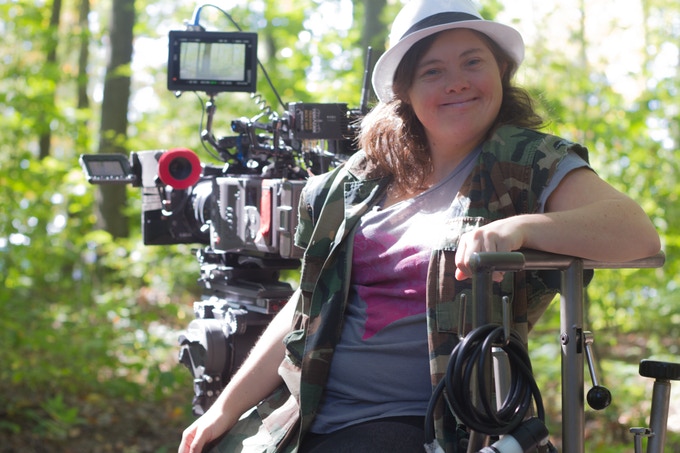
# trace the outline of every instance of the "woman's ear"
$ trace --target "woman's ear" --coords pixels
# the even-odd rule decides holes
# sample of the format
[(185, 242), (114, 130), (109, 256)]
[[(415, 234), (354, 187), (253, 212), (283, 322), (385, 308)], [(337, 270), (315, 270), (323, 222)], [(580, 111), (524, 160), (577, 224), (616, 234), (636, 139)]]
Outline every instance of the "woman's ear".
[(503, 61), (499, 63), (499, 66), (500, 76), (502, 80), (506, 75), (507, 70), (508, 72), (509, 65), (507, 61)]

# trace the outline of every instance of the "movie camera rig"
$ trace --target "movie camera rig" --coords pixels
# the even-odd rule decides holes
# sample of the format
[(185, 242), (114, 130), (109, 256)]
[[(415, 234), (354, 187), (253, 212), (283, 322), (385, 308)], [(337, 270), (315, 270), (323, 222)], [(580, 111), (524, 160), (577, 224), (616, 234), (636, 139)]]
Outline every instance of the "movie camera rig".
[[(354, 151), (355, 125), (366, 112), (371, 54), (368, 50), (360, 109), (350, 109), (342, 103), (288, 103), (281, 115), (273, 111), (256, 91), (258, 64), (277, 97), (277, 92), (257, 56), (258, 34), (242, 32), (229, 14), (213, 5), (203, 5), (218, 8), (237, 27), (237, 32), (206, 31), (198, 22), (202, 6), (196, 8), (191, 24), (183, 31), (170, 31), (168, 47), (167, 88), (178, 96), (184, 91), (203, 92), (210, 98), (205, 104), (206, 126), (201, 133), (202, 145), (224, 165), (202, 164), (194, 152), (185, 148), (132, 152), (129, 157), (118, 154), (81, 154), (80, 162), (89, 182), (95, 184), (130, 184), (142, 190), (142, 232), (144, 245), (195, 243), (204, 245), (195, 252), (200, 268), (199, 284), (202, 289), (202, 298), (194, 303), (194, 318), (180, 337), (179, 361), (189, 369), (194, 378), (193, 412), (197, 415), (204, 413), (217, 397), (265, 327), (293, 293), (291, 285), (280, 280), (281, 271), (299, 268), (302, 251), (293, 245), (299, 197), (309, 175), (325, 172), (347, 159)], [(232, 136), (214, 137), (215, 96), (222, 92), (249, 92), (261, 111), (253, 118), (242, 117), (231, 122)]]

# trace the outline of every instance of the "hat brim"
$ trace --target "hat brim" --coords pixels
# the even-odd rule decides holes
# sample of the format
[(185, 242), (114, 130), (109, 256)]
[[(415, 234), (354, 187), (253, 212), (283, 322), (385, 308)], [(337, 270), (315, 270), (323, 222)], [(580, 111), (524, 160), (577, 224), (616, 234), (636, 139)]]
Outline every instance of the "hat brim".
[(492, 39), (502, 48), (506, 51), (519, 67), (524, 58), (524, 42), (519, 32), (513, 28), (496, 22), (481, 20), (466, 20), (468, 21), (451, 22), (431, 27), (411, 33), (385, 52), (375, 64), (372, 77), (372, 85), (379, 100), (385, 102), (390, 100), (394, 95), (392, 88), (394, 74), (405, 53), (418, 41), (428, 36), (445, 30), (462, 28), (475, 30), (484, 33)]

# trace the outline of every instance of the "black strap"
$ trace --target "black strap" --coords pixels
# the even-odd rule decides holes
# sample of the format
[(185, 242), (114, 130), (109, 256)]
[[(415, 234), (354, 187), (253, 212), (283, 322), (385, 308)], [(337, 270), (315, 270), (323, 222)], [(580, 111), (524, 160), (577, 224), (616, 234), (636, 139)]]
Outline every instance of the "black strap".
[(473, 20), (482, 20), (482, 19), (471, 14), (459, 12), (443, 12), (425, 18), (413, 25), (401, 36), (400, 40), (415, 32), (428, 28), (450, 23)]

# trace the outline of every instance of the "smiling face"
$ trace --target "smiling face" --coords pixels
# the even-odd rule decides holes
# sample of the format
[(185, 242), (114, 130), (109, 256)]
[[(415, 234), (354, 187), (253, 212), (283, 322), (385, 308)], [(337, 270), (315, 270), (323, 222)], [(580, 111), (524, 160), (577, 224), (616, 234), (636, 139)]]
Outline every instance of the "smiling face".
[(494, 55), (485, 40), (478, 34), (468, 29), (454, 29), (440, 33), (419, 60), (415, 68), (412, 83), (407, 93), (408, 102), (423, 125), (433, 159), (438, 155), (463, 156), (470, 152), (483, 140), (498, 114), (501, 105), (503, 92), (501, 77), (501, 70)]

